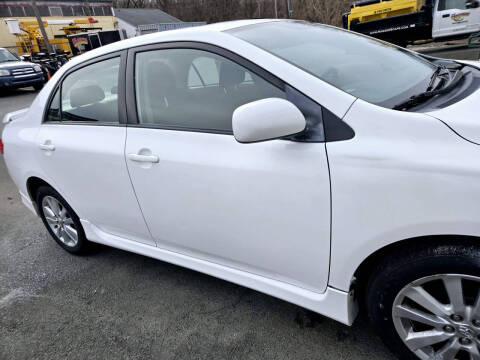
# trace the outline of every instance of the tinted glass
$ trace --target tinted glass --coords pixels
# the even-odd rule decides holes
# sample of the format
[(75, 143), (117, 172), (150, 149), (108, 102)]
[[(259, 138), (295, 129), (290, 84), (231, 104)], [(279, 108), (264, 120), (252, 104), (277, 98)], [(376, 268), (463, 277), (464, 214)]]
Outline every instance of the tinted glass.
[(118, 76), (120, 64), (120, 58), (115, 58), (103, 61), (84, 67), (67, 76), (62, 84), (62, 121), (91, 121), (99, 123), (118, 123), (118, 105), (117, 101), (118, 85)]
[(12, 16), (17, 16), (21, 17), (25, 16), (24, 14), (23, 7), (19, 6), (10, 6), (10, 10), (12, 14)]
[(0, 6), (0, 17), (6, 17), (11, 16), (11, 14), (9, 8), (9, 7), (4, 6)]
[(0, 63), (10, 61), (19, 61), (14, 55), (7, 50), (3, 49), (0, 49)]
[(188, 49), (169, 49), (137, 53), (136, 57), (135, 74), (136, 97), (139, 122), (143, 124), (154, 124), (169, 127), (179, 127), (189, 129), (195, 129), (225, 131), (232, 132), (232, 114), (237, 107), (256, 100), (273, 97), (285, 98), (284, 92), (245, 68), (221, 56), (200, 50)]
[(33, 8), (30, 6), (24, 6), (24, 11), (26, 16), (35, 16), (35, 14)]
[(465, 0), (439, 0), (438, 10), (440, 11), (444, 10), (457, 9), (466, 9), (467, 7), (466, 8), (467, 1)]
[(40, 16), (50, 16), (50, 12), (48, 7), (44, 6), (38, 6), (38, 9)]
[(63, 15), (62, 10), (62, 8), (60, 7), (51, 7), (49, 8), (50, 12), (50, 15), (53, 16), (61, 16)]
[(409, 97), (408, 93), (419, 86), (425, 84), (426, 89), (435, 68), (433, 64), (410, 53), (387, 43), (336, 28), (297, 21), (293, 22), (271, 22), (229, 30), (228, 32), (273, 54), (352, 95), (377, 104), (388, 105), (389, 102), (398, 103), (397, 97)]
[(94, 10), (94, 15), (98, 16), (102, 16), (104, 15), (103, 10), (103, 8), (101, 7), (94, 7), (93, 12)]
[(60, 119), (60, 100), (59, 91), (58, 88), (50, 104), (50, 106), (47, 113), (46, 120), (47, 121), (59, 121)]
[(89, 7), (84, 7), (83, 9), (85, 16), (89, 16), (93, 15), (93, 12), (91, 8)]
[(70, 7), (63, 7), (62, 10), (63, 16), (72, 16), (73, 14), (72, 8)]
[(83, 8), (78, 6), (74, 6), (76, 7), (73, 7), (73, 15), (76, 16), (82, 16), (84, 15), (83, 10)]

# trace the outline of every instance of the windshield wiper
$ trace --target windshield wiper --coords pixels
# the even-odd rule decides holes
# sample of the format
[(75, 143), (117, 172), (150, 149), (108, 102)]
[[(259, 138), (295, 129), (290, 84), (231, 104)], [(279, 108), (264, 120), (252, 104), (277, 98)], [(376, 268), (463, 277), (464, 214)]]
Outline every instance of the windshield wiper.
[(441, 72), (443, 68), (439, 67), (440, 70), (437, 69), (433, 75), (427, 91), (413, 96), (407, 100), (393, 107), (394, 110), (400, 110), (404, 111), (416, 106), (428, 100), (437, 95), (446, 93), (450, 91), (458, 85), (463, 79), (465, 75), (461, 70), (457, 70), (451, 81), (444, 87), (437, 90), (433, 90), (432, 88), (435, 81), (439, 76), (443, 75)]
[(427, 91), (430, 91), (434, 89), (434, 87), (433, 89), (436, 80), (441, 76), (445, 75), (449, 75), (451, 73), (443, 66), (437, 66), (436, 70), (434, 72), (431, 77), (431, 79), (427, 88)]

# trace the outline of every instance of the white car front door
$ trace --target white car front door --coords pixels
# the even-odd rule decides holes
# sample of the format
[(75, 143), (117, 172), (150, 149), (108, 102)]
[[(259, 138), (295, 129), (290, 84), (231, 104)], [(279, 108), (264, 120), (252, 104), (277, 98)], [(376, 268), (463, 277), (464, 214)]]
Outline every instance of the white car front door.
[[(251, 144), (240, 144), (233, 138), (231, 121), (233, 111), (239, 106), (258, 99), (275, 97), (286, 98), (288, 93), (252, 71), (218, 54), (197, 49), (175, 49), (132, 50), (129, 56), (129, 76), (134, 77), (134, 89), (126, 90), (133, 100), (128, 104), (129, 122), (125, 154), (131, 179), (149, 228), (159, 247), (172, 251), (291, 284), (320, 293), (325, 290), (328, 280), (330, 245), (330, 185), (325, 143), (280, 140)], [(291, 92), (309, 106), (312, 119), (312, 136), (322, 136), (322, 127), (316, 121), (321, 118), (321, 107), (289, 87)]]
[(88, 221), (105, 232), (151, 245), (155, 245), (148, 231), (130, 182), (124, 157), (124, 150), (126, 134), (126, 127), (119, 124), (118, 93), (119, 72), (121, 65), (121, 55), (113, 55), (105, 59), (101, 59), (73, 71), (61, 80), (51, 99), (37, 138), (38, 147), (37, 159), (44, 173), (48, 175), (50, 183), (67, 201), (77, 213), (80, 219)]

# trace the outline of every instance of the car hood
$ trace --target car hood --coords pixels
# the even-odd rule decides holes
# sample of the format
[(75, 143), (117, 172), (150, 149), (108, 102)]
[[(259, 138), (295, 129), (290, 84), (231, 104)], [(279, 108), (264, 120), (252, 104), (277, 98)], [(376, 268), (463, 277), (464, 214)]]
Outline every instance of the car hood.
[[(427, 114), (441, 120), (460, 136), (470, 141), (480, 145), (480, 88), (469, 96), (447, 107), (429, 112)], [(468, 61), (461, 61), (463, 62), (476, 67), (480, 68), (480, 62)]]
[(0, 63), (0, 69), (18, 68), (21, 67), (31, 67), (35, 64), (29, 62), (21, 61), (15, 61), (10, 62), (4, 62)]

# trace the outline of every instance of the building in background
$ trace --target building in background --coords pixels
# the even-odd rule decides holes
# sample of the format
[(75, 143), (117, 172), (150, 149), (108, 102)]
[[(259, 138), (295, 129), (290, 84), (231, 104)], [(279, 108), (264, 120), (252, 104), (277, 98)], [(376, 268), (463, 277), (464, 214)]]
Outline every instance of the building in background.
[(116, 8), (112, 11), (118, 22), (118, 28), (126, 31), (127, 37), (132, 37), (149, 33), (196, 26), (204, 25), (206, 22), (184, 22), (158, 9), (154, 9), (150, 8), (146, 9), (132, 8)]
[[(63, 20), (67, 19), (78, 20), (85, 20), (85, 28), (100, 28), (104, 30), (110, 30), (117, 29), (117, 21), (113, 15), (112, 4), (112, 0), (99, 0), (81, 1), (77, 0), (47, 1), (36, 0), (36, 3), (41, 17), (44, 22), (50, 22), (46, 29), (48, 37), (52, 38), (64, 35), (62, 29), (65, 25), (60, 24), (56, 25), (54, 20)], [(24, 22), (33, 21), (37, 22), (29, 0), (7, 0), (0, 2), (0, 47), (8, 48), (11, 52), (17, 52), (17, 37), (10, 32), (5, 21), (7, 19), (17, 19)], [(92, 17), (96, 21), (88, 22)]]

